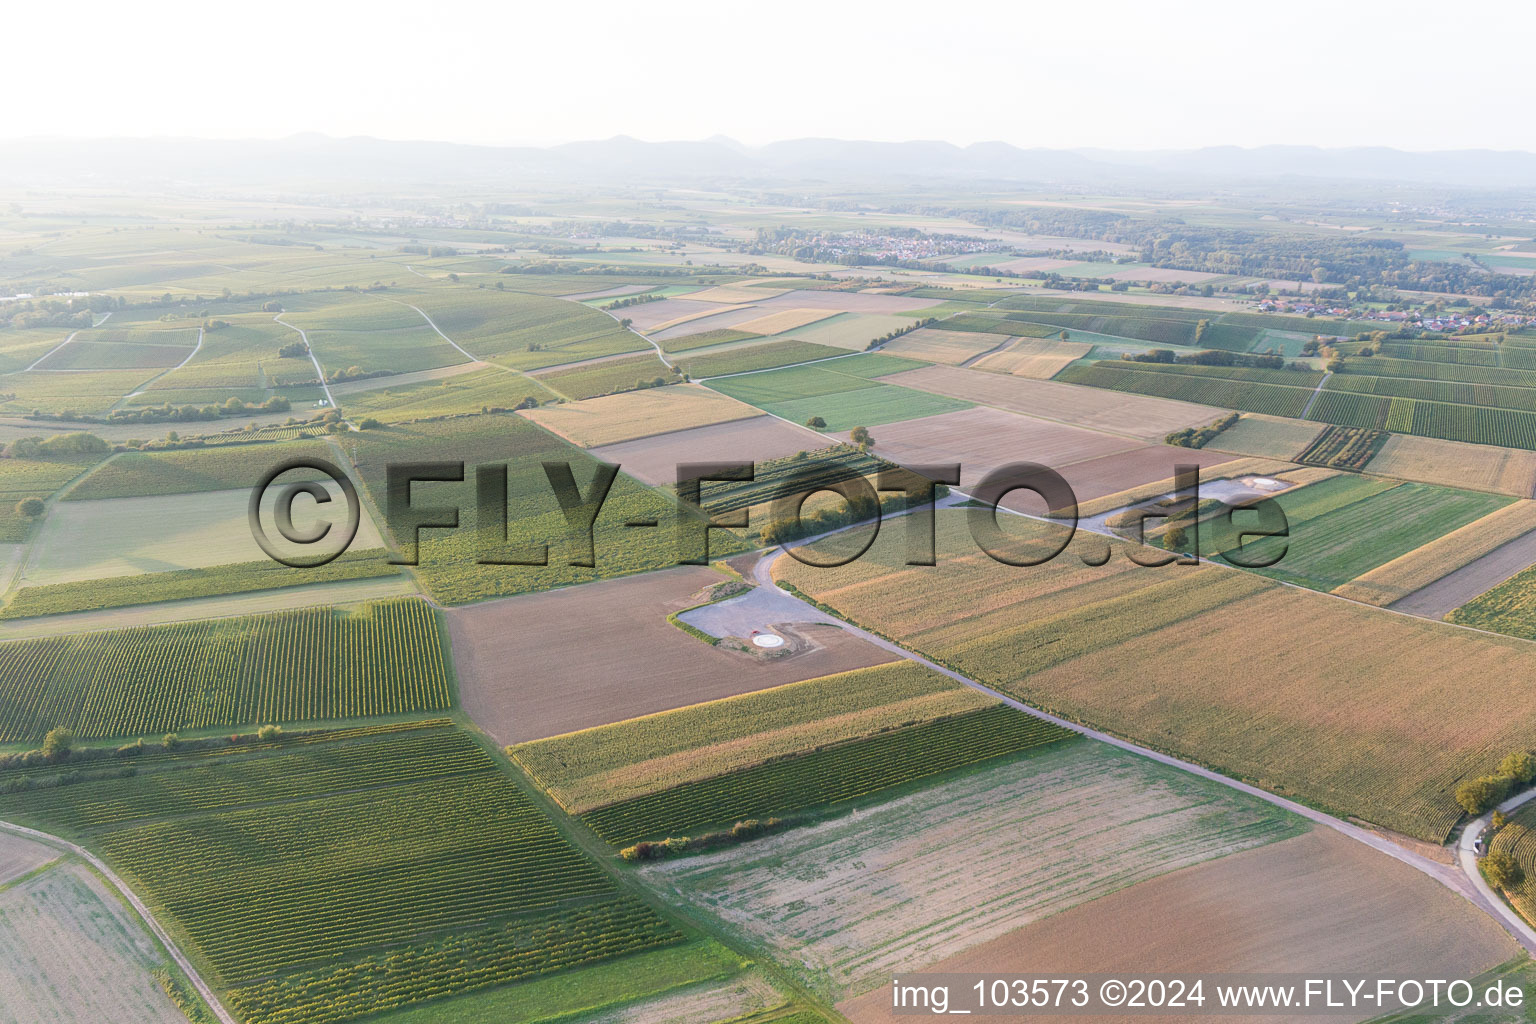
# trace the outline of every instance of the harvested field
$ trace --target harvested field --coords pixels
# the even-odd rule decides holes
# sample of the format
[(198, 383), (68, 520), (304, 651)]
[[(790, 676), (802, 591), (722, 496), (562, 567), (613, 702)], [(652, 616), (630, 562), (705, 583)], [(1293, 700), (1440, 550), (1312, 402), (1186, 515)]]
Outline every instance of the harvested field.
[(1093, 346), (1088, 343), (1041, 339), (1021, 339), (1005, 350), (984, 356), (972, 364), (974, 368), (1040, 380), (1049, 379), (1077, 359), (1088, 354)]
[(666, 325), (647, 331), (647, 335), (662, 344), (670, 351), (676, 347), (665, 343), (704, 333), (719, 333), (735, 330), (738, 325), (751, 320), (763, 318), (764, 311), (756, 306), (745, 305), (741, 306), (715, 307), (713, 313), (673, 321)]
[(60, 856), (60, 850), (10, 833), (0, 833), (0, 886)]
[[(1371, 570), (1332, 591), (1336, 595), (1380, 606), (1390, 605), (1463, 567), (1479, 560), (1536, 528), (1536, 501), (1517, 501), (1437, 538)], [(1514, 559), (1501, 563), (1509, 568), (1504, 579), (1530, 564), (1528, 560)]]
[(1416, 481), (1490, 491), (1526, 498), (1536, 496), (1536, 452), (1398, 434), (1394, 434), (1367, 467), (1370, 472)]
[(0, 892), (0, 948), (5, 949), (5, 969), (0, 981), (0, 1020), (22, 1024), (44, 1021), (75, 1022), (132, 1021), (144, 1024), (187, 1024), (187, 1019), (152, 973), (165, 960), (156, 943), (120, 898), (81, 863), (64, 863)]
[(1209, 447), (1250, 456), (1293, 460), (1327, 428), (1311, 422), (1254, 413), (1244, 413), (1235, 425), (1225, 429), (1209, 443)]
[(731, 285), (720, 285), (689, 293), (681, 297), (691, 301), (730, 304), (757, 303), (784, 294), (790, 290), (784, 287), (764, 286), (760, 287), (750, 281)]
[(960, 332), (920, 328), (883, 345), (880, 350), (886, 353), (929, 362), (958, 366), (1008, 344), (1010, 335), (975, 332)]
[(790, 336), (798, 340), (858, 351), (865, 350), (871, 342), (894, 331), (912, 326), (916, 321), (914, 317), (895, 314), (849, 313), (829, 318), (791, 332)]
[[(679, 463), (722, 461), (749, 461), (759, 463), (826, 446), (825, 438), (809, 428), (798, 427), (772, 416), (752, 415), (748, 418), (648, 436), (629, 441), (591, 448), (591, 454), (602, 461), (621, 465), (624, 472), (654, 486), (669, 486), (676, 483)], [(746, 406), (750, 413), (757, 413), (756, 409)]]
[[(745, 305), (732, 307), (712, 303), (691, 301), (687, 299), (666, 299), (660, 301), (640, 304), (624, 309), (624, 316), (632, 321), (636, 329), (646, 333), (663, 331), (669, 328), (703, 318), (753, 308)], [(727, 326), (722, 323), (712, 323), (711, 326)]]
[(1224, 410), (1189, 403), (1107, 391), (949, 367), (935, 366), (903, 372), (882, 379), (886, 382), (1011, 411), (1160, 442), (1168, 433), (1187, 427), (1209, 423), (1222, 415)]
[(600, 446), (682, 429), (704, 426), (761, 415), (755, 408), (695, 384), (680, 385), (643, 390), (526, 410), (521, 414), (539, 425), (582, 447)]
[(632, 285), (620, 285), (595, 291), (589, 291), (563, 295), (559, 297), (574, 301), (582, 301), (602, 298), (617, 297), (641, 293), (652, 290), (652, 286), (643, 284), (636, 284)]
[(789, 658), (761, 660), (705, 644), (665, 621), (667, 616), (697, 602), (693, 596), (723, 578), (705, 567), (678, 567), (638, 576), (455, 609), (447, 612), (464, 710), (502, 744), (552, 736), (679, 707), (892, 661), (896, 657), (831, 626), (807, 626), (801, 632), (819, 648)]
[(904, 313), (934, 305), (931, 299), (857, 292), (798, 289), (760, 301), (758, 305), (767, 309), (780, 308), (817, 309), (847, 312), (887, 314)]
[[(1489, 773), (1506, 751), (1527, 746), (1536, 724), (1536, 646), (1344, 602), (1213, 565), (1145, 569), (1132, 565), (1117, 542), (1109, 564), (1089, 569), (1070, 551), (1046, 564), (1020, 570), (1001, 565), (976, 549), (962, 513), (939, 512), (938, 568), (906, 567), (904, 541), (898, 531), (885, 532), (858, 561), (833, 569), (812, 569), (782, 558), (774, 572), (867, 628), (876, 629), (1021, 700), (1176, 754), (1343, 816), (1355, 816), (1415, 837), (1440, 842), (1462, 815), (1451, 794), (1462, 777)], [(1475, 703), (1447, 679), (1506, 681)], [(1043, 538), (1045, 527), (1020, 520), (1007, 525), (1013, 536)], [(1102, 554), (1106, 542), (1096, 537), (1081, 542)]]
[[(1080, 513), (1087, 508), (1087, 503), (1108, 495), (1139, 488), (1156, 481), (1172, 479), (1177, 466), (1193, 464), (1201, 467), (1203, 478), (1210, 469), (1212, 477), (1224, 478), (1233, 475), (1228, 468), (1232, 463), (1241, 461), (1224, 452), (1155, 444), (1061, 467), (1055, 467), (1071, 486), (1080, 503)], [(1004, 501), (1010, 508), (1016, 500), (1029, 500), (1016, 495)]]
[(732, 697), (521, 745), (511, 751), (513, 759), (569, 813), (575, 814), (837, 743), (997, 704), (995, 699), (916, 663), (904, 660)]
[(763, 951), (818, 995), (838, 1000), (870, 990), (891, 976), (1009, 933), (1020, 926), (1164, 872), (1297, 834), (1299, 821), (1259, 801), (1098, 743), (1072, 741), (982, 768), (830, 821), (776, 835), (731, 850), (645, 866), (640, 876), (672, 901), (707, 909), (744, 945)]
[[(1341, 973), (1364, 977), (1470, 978), (1515, 956), (1520, 950), (1497, 924), (1448, 890), (1416, 870), (1322, 827), (1304, 835), (1172, 872), (1029, 925), (956, 956), (921, 965), (924, 971), (996, 973), (1055, 971), (1075, 973), (1308, 972), (1322, 962)], [(889, 988), (884, 986), (837, 1007), (855, 1024), (879, 1024), (903, 1020), (889, 1013)], [(1266, 1021), (1314, 1019), (1265, 1016)]]
[(792, 331), (835, 315), (835, 311), (821, 308), (793, 308), (775, 311), (759, 317), (731, 325), (736, 329), (762, 335), (769, 335)]
[[(1291, 464), (1258, 458), (1241, 458), (1220, 464), (1220, 470), (1212, 475), (1212, 479), (1227, 479), (1250, 475), (1270, 476), (1283, 474), (1286, 482), (1297, 484), (1314, 482), (1335, 475), (1336, 471), (1315, 468), (1299, 469)], [(1155, 480), (1089, 499), (1079, 494), (1079, 515), (1083, 517), (1095, 516), (1166, 494), (1174, 490), (1177, 482), (1171, 472), (1166, 478)]]
[(1000, 466), (1028, 460), (1059, 470), (1071, 464), (1140, 448), (1134, 440), (990, 408), (978, 407), (887, 424), (873, 432), (875, 454), (901, 465), (961, 463), (961, 488), (974, 488), (987, 473)]

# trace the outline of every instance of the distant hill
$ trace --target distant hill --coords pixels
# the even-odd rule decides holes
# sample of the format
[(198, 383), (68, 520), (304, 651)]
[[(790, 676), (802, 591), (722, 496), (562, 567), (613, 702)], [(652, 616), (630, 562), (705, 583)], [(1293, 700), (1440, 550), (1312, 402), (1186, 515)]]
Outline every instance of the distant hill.
[(498, 147), (306, 134), (275, 140), (139, 139), (78, 140), (43, 138), (0, 141), (0, 182), (11, 184), (278, 184), (346, 182), (444, 184), (554, 180), (647, 184), (681, 181), (736, 181), (749, 183), (955, 181), (1048, 184), (1173, 184), (1196, 181), (1256, 182), (1300, 178), (1341, 181), (1374, 181), (1501, 189), (1529, 187), (1536, 178), (1536, 153), (1472, 150), (1414, 153), (1379, 147), (1332, 149), (1300, 146), (1228, 147), (1165, 151), (1059, 150), (1023, 148), (995, 141), (962, 147), (932, 140), (894, 143), (807, 138), (749, 147), (727, 139), (653, 143), (622, 137), (547, 147)]

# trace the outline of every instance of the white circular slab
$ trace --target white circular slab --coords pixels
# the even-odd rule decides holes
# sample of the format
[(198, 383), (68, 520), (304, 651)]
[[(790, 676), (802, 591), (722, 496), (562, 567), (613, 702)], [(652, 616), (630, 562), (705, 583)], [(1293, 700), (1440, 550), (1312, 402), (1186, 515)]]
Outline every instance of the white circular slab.
[(773, 634), (764, 633), (756, 635), (752, 639), (752, 643), (761, 648), (777, 648), (783, 646), (786, 640), (783, 637)]

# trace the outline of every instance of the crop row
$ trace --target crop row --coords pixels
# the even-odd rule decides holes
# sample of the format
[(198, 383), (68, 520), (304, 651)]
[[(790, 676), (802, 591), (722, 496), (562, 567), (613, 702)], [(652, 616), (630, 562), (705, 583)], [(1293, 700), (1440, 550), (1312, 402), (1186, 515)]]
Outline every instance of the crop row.
[(1536, 412), (1536, 387), (1526, 387), (1374, 376), (1351, 373), (1331, 376), (1326, 386), (1327, 390), (1479, 406)]
[(224, 595), (329, 582), (398, 575), (400, 568), (389, 563), (383, 551), (350, 551), (323, 566), (299, 568), (268, 560), (28, 587), (20, 590), (0, 612), (0, 620), (112, 608), (216, 595)]
[(1307, 418), (1324, 422), (1474, 443), (1536, 450), (1536, 413), (1505, 409), (1338, 392), (1324, 389)]
[(1490, 347), (1464, 345), (1421, 343), (1387, 342), (1382, 347), (1382, 353), (1388, 357), (1420, 361), (1494, 367), (1498, 365), (1498, 351)]
[(1330, 425), (1296, 457), (1296, 462), (1359, 471), (1381, 450), (1389, 435), (1385, 432), (1360, 428)]
[(680, 941), (684, 936), (652, 911), (636, 902), (622, 899), (589, 904), (559, 913), (507, 922), (492, 927), (461, 931), (431, 942), (399, 948), (314, 972), (269, 979), (232, 990), (230, 1004), (248, 1024), (333, 1024), (366, 1015), (590, 963)]
[(1422, 361), (1377, 356), (1367, 359), (1346, 359), (1345, 374), (1395, 377), (1529, 387), (1536, 387), (1536, 369), (1514, 369), (1503, 367), (1468, 365)]
[(370, 604), (352, 613), (323, 608), (0, 643), (0, 742), (36, 741), (56, 725), (69, 727), (80, 737), (151, 735), (175, 730), (225, 725), (337, 718), (444, 709), (451, 703), (437, 617), (423, 601), (405, 599)]
[(1101, 363), (1073, 364), (1057, 375), (1054, 380), (1124, 392), (1141, 394), (1251, 412), (1282, 416), (1300, 416), (1313, 393), (1312, 389), (1221, 378), (1213, 379), (1181, 374), (1150, 372)]
[[(404, 732), (380, 731), (352, 739), (255, 745), (263, 748), (219, 758), (199, 752), (157, 758), (136, 774), (0, 796), (0, 810), (64, 831), (95, 820), (88, 841), (187, 938), (190, 950), (247, 1021), (306, 1023), (334, 1021), (677, 941), (683, 936), (641, 903), (620, 892), (500, 770), (490, 755), (466, 734), (441, 721)], [(103, 824), (100, 813), (128, 812)]]
[(740, 820), (778, 816), (864, 796), (940, 772), (1069, 738), (1069, 731), (1006, 706), (995, 706), (759, 765), (747, 769), (683, 785), (590, 812), (581, 819), (606, 841), (620, 846), (639, 840), (682, 836), (703, 826), (728, 825)]

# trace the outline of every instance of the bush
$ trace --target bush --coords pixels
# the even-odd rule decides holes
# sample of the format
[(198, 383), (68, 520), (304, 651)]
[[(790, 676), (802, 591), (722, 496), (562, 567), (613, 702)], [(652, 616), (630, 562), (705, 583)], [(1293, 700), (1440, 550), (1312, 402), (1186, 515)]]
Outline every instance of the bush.
[(265, 742), (275, 741), (281, 737), (282, 733), (281, 727), (276, 725), (263, 725), (257, 729), (257, 736), (258, 740)]
[(1509, 889), (1521, 884), (1524, 879), (1523, 870), (1519, 863), (1511, 854), (1504, 852), (1489, 853), (1481, 862), (1480, 866), (1484, 876), (1491, 886), (1500, 889)]
[(822, 416), (812, 416), (806, 421), (805, 425), (810, 428), (819, 430), (826, 428), (826, 422)]
[(1498, 775), (1478, 778), (1464, 781), (1455, 790), (1455, 800), (1468, 814), (1479, 815), (1498, 804), (1508, 795), (1512, 782), (1508, 776)]
[(373, 417), (366, 417), (359, 424), (359, 428), (363, 430), (372, 430), (382, 428), (383, 424), (377, 419)]
[(45, 510), (45, 505), (42, 499), (35, 497), (31, 497), (18, 502), (14, 509), (18, 515), (31, 519), (41, 516)]
[(1510, 753), (1503, 758), (1497, 768), (1500, 775), (1506, 776), (1523, 785), (1531, 783), (1536, 777), (1536, 756), (1529, 751), (1523, 750)]
[(162, 744), (166, 751), (175, 751), (181, 744), (181, 740), (178, 734), (174, 733), (168, 733), (163, 737)]
[(45, 737), (42, 748), (44, 756), (50, 761), (58, 761), (66, 759), (70, 754), (74, 738), (72, 732), (64, 727), (56, 727), (48, 732)]

